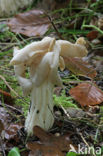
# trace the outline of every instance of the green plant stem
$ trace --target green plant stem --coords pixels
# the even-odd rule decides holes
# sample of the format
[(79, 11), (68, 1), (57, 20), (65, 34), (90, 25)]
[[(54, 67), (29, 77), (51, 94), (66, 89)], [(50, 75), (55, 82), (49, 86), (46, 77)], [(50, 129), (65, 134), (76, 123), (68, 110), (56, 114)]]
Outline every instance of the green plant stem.
[(82, 28), (92, 28), (96, 30), (102, 34), (103, 34), (103, 31), (94, 25), (82, 25)]

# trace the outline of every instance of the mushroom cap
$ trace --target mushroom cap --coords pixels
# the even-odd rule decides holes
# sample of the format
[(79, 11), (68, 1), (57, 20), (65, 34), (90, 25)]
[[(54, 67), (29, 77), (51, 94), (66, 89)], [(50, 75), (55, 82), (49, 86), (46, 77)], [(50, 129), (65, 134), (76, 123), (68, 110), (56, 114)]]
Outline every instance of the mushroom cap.
[[(32, 89), (32, 85), (39, 86), (45, 81), (48, 79), (51, 83), (56, 84), (60, 86), (62, 86), (61, 80), (59, 75), (58, 73), (58, 69), (59, 65), (62, 71), (65, 67), (64, 59), (62, 58), (69, 57), (82, 57), (88, 54), (87, 50), (85, 46), (85, 42), (84, 38), (79, 38), (74, 45), (73, 43), (63, 40), (59, 40), (55, 41), (55, 38), (47, 37), (46, 37), (41, 40), (41, 41), (34, 42), (28, 45), (22, 49), (18, 50), (16, 47), (14, 50), (14, 56), (11, 61), (10, 63), (13, 65), (14, 65), (15, 73), (17, 75), (18, 79), (19, 82), (26, 94)], [(30, 79), (26, 79), (25, 76), (25, 72), (27, 65), (30, 69)]]
[(85, 37), (81, 37), (77, 39), (76, 44), (78, 44), (86, 46), (86, 42), (84, 38)]
[(88, 52), (85, 46), (85, 42), (84, 38), (79, 38), (75, 44), (72, 43), (68, 41), (64, 40), (58, 40), (55, 42), (61, 46), (61, 50), (60, 55), (63, 57), (83, 57), (87, 55), (88, 53)]
[[(44, 55), (40, 63), (36, 69), (36, 70), (32, 79), (32, 83), (36, 85), (36, 86), (40, 86), (45, 80), (49, 79), (49, 81), (50, 81), (54, 84), (56, 84), (60, 86), (62, 86), (61, 80), (58, 73), (59, 59), (60, 50), (60, 46), (57, 44), (55, 44), (55, 45), (52, 52), (49, 52)], [(33, 70), (33, 66), (31, 69)]]
[(16, 65), (22, 63), (26, 63), (24, 64), (30, 65), (35, 58), (36, 57), (39, 55), (44, 55), (47, 51), (48, 53), (48, 51), (50, 44), (54, 39), (54, 38), (49, 37), (45, 37), (43, 40), (34, 42), (30, 44), (19, 50), (18, 51), (15, 56), (14, 56), (10, 62), (11, 65)]
[[(16, 47), (14, 50), (14, 56), (10, 63), (14, 65), (14, 69), (20, 85), (21, 85), (25, 95), (27, 95), (30, 91), (32, 89), (32, 85), (34, 85), (37, 87), (39, 87), (42, 83), (48, 79), (51, 83), (56, 84), (61, 86), (62, 85), (61, 80), (58, 73), (58, 68), (59, 64), (60, 54), (61, 49), (59, 44), (56, 43), (54, 38), (46, 37), (41, 41), (39, 41), (31, 44), (20, 50), (19, 51)], [(29, 66), (30, 70), (30, 79), (25, 78), (25, 71), (27, 66)], [(62, 60), (61, 62), (63, 62)], [(33, 50), (35, 51), (32, 51)]]

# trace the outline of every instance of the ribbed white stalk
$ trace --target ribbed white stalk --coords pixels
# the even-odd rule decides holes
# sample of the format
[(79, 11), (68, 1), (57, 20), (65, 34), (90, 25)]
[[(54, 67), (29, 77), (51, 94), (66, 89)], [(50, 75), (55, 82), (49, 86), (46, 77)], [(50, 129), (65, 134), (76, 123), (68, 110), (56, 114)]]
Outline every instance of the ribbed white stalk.
[(50, 129), (53, 125), (54, 121), (53, 112), (53, 96), (52, 98), (53, 92), (52, 94), (53, 90), (53, 84), (49, 81), (46, 80), (42, 85), (38, 87), (34, 87), (31, 93), (31, 107), (26, 120), (25, 124), (25, 128), (28, 134), (29, 135), (33, 133), (33, 128), (36, 124), (37, 125), (41, 127), (46, 130)]
[(12, 15), (14, 13), (20, 8), (22, 8), (26, 6), (30, 5), (33, 0), (0, 0), (0, 17)]

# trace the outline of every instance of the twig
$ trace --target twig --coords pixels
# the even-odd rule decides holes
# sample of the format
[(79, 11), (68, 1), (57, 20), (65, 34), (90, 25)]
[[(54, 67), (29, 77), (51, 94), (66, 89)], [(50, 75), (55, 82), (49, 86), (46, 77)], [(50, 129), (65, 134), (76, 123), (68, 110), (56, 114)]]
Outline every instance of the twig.
[(19, 96), (11, 87), (2, 75), (0, 75), (0, 77), (4, 82), (7, 86), (16, 96), (16, 97), (20, 97)]
[[(76, 128), (77, 133), (79, 134), (86, 146), (90, 149), (90, 146), (89, 145), (83, 136), (81, 132), (78, 132), (80, 131)], [(94, 153), (93, 156), (96, 156)]]
[(12, 88), (5, 79), (1, 74), (0, 77), (4, 82), (11, 91), (12, 92), (17, 96), (13, 98), (17, 98), (17, 97), (21, 99), (28, 104), (30, 104), (24, 100), (26, 99), (23, 99), (23, 97), (20, 97)]
[(47, 16), (51, 23), (59, 38), (63, 40), (64, 40), (64, 39), (59, 32), (54, 23), (51, 17), (50, 18), (50, 14), (49, 16), (46, 12), (45, 15)]
[(69, 119), (71, 118), (69, 114), (64, 108), (61, 104), (60, 106), (65, 114)]
[[(67, 84), (75, 84), (87, 82), (85, 83), (91, 83), (91, 81), (79, 81), (75, 80), (73, 81), (69, 81), (65, 83)], [(65, 80), (63, 80), (64, 84), (65, 82)]]
[[(13, 110), (18, 112), (23, 115), (23, 112), (12, 106), (5, 104), (5, 106)], [(3, 106), (1, 103), (0, 106)]]

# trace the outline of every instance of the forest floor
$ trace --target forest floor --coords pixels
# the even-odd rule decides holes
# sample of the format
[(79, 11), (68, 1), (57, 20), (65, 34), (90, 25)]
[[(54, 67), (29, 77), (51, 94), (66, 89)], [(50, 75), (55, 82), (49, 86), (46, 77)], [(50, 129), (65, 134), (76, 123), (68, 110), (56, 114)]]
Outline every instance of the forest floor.
[[(21, 33), (18, 33), (19, 29), (15, 25), (15, 21), (12, 16), (12, 18), (0, 18), (0, 156), (70, 156), (75, 156), (79, 155), (88, 156), (103, 156), (103, 4), (102, 0), (96, 1), (97, 0), (91, 1), (84, 1), (79, 4), (75, 3), (71, 0), (66, 7), (64, 4), (63, 9), (61, 2), (59, 7), (46, 12), (44, 19), (40, 21), (40, 18), (32, 17), (31, 16), (31, 11), (29, 8), (28, 22), (30, 24), (32, 20), (36, 24), (36, 28), (34, 33), (31, 29), (33, 30), (35, 26), (30, 25), (30, 26), (30, 30), (28, 34), (28, 24), (26, 29), (25, 18), (22, 22), (25, 27), (26, 31), (23, 31), (21, 26)], [(60, 71), (60, 69), (58, 69), (64, 87), (55, 87), (54, 90), (53, 100), (54, 102), (54, 114), (55, 122), (52, 128), (47, 132), (39, 127), (35, 126), (34, 129), (34, 134), (32, 137), (28, 137), (24, 129), (25, 120), (28, 110), (29, 110), (30, 96), (24, 97), (20, 86), (15, 75), (14, 71), (14, 67), (10, 65), (10, 61), (13, 56), (13, 47), (17, 46), (22, 49), (24, 46), (33, 42), (41, 40), (44, 36), (50, 36), (59, 39), (67, 40), (73, 43), (80, 37), (84, 37), (86, 41), (86, 46), (88, 50), (88, 55), (85, 57), (80, 59), (76, 58), (68, 58), (67, 66), (64, 71)], [(42, 10), (38, 10), (38, 17), (41, 11)], [(31, 9), (35, 9), (35, 7)]]

